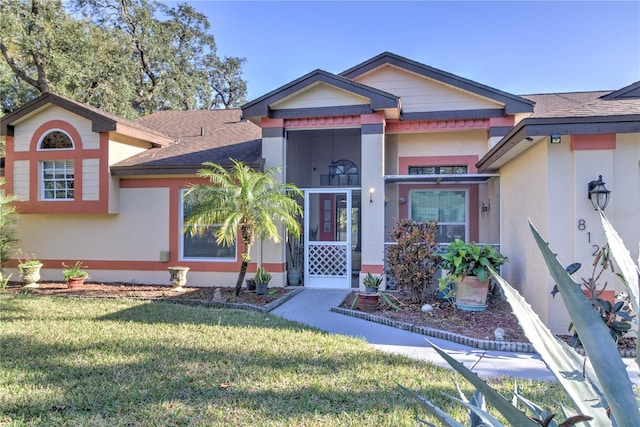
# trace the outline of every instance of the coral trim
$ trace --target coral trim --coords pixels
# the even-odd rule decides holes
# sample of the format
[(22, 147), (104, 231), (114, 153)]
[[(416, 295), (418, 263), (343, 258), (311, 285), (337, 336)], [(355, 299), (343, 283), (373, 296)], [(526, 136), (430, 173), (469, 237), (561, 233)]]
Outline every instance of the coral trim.
[(361, 267), (361, 273), (364, 274), (370, 273), (373, 274), (383, 274), (384, 270), (384, 269), (383, 265), (376, 265), (362, 264)]
[(490, 119), (453, 119), (451, 120), (434, 120), (410, 121), (388, 120), (387, 123), (387, 133), (394, 133), (423, 132), (435, 131), (439, 132), (445, 130), (449, 130), (490, 129)]
[(284, 128), (289, 129), (315, 128), (332, 127), (355, 127), (361, 125), (361, 116), (355, 116), (341, 116), (319, 117), (311, 118), (289, 119), (284, 119)]
[(612, 150), (616, 148), (616, 134), (601, 134), (597, 135), (571, 135), (571, 151), (588, 150)]

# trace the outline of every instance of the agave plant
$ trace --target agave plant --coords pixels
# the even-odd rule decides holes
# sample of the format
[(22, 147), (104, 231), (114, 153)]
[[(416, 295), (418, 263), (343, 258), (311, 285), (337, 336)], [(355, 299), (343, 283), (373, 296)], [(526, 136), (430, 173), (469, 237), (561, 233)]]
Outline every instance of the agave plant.
[[(586, 357), (581, 356), (571, 347), (555, 337), (543, 323), (522, 296), (492, 269), (490, 273), (501, 287), (527, 337), (550, 369), (572, 403), (572, 407), (562, 407), (562, 421), (557, 421), (558, 414), (552, 414), (520, 395), (516, 387), (512, 401), (505, 398), (470, 370), (433, 344), (433, 348), (458, 372), (476, 387), (477, 391), (513, 426), (567, 426), (582, 422), (590, 426), (640, 426), (640, 412), (626, 368), (608, 329), (592, 306), (589, 300), (573, 280), (535, 228), (530, 224), (533, 235), (566, 306), (574, 326), (581, 338)], [(634, 309), (638, 314), (638, 268), (633, 262), (622, 241), (601, 211), (601, 218), (614, 259), (624, 279)], [(471, 425), (485, 425), (498, 426), (503, 425), (479, 404), (483, 399), (470, 400), (450, 397), (468, 408), (473, 415)], [(412, 391), (400, 386), (403, 391), (417, 400), (424, 408), (444, 425), (463, 426), (427, 400)], [(522, 405), (528, 413), (517, 406)]]

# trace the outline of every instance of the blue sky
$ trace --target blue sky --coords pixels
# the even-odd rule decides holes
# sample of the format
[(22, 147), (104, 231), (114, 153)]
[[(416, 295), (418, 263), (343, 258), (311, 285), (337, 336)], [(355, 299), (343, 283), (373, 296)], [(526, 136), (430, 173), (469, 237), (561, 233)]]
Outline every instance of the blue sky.
[[(555, 1), (551, 2), (497, 1), (493, 2), (433, 1), (355, 1), (351, 2), (333, 1), (188, 1), (194, 8), (208, 17), (220, 56), (238, 56), (247, 58), (243, 76), (248, 82), (248, 100), (254, 99), (318, 68), (337, 74), (384, 51), (389, 51), (436, 68), (515, 94), (524, 94), (619, 89), (640, 79), (640, 1)], [(164, 2), (171, 7), (176, 2)]]

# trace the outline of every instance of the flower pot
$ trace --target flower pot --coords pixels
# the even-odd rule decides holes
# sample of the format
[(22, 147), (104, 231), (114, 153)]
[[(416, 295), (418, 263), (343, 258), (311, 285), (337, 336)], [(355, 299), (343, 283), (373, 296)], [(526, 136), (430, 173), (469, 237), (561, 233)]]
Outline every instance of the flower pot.
[(168, 269), (170, 273), (170, 283), (172, 287), (174, 287), (174, 291), (184, 291), (183, 287), (186, 283), (187, 272), (189, 271), (190, 267), (183, 267), (175, 266), (173, 267), (169, 267)]
[(36, 288), (39, 286), (37, 282), (41, 279), (40, 270), (43, 266), (42, 262), (37, 264), (19, 265), (18, 266), (20, 277), (23, 283), (25, 288)]
[(375, 287), (366, 286), (365, 288), (365, 292), (368, 293), (375, 293), (377, 292), (377, 288)]
[[(601, 299), (605, 301), (607, 301), (614, 305), (615, 301), (615, 291), (611, 290), (604, 290), (600, 291), (596, 291), (596, 298)], [(590, 300), (591, 296), (591, 292), (587, 289), (583, 290), (584, 293)]]
[(289, 269), (287, 272), (287, 279), (288, 285), (293, 286), (297, 286), (300, 282), (300, 273), (298, 269), (294, 268), (293, 269)]
[(379, 293), (359, 293), (358, 296), (358, 308), (362, 311), (371, 313), (376, 311), (377, 306), (379, 298)]
[(482, 282), (475, 276), (467, 276), (461, 281), (456, 279), (455, 286), (455, 304), (458, 309), (469, 311), (484, 311), (487, 307), (486, 303), (489, 285), (489, 280)]
[(256, 283), (256, 294), (260, 295), (264, 295), (267, 293), (268, 283)]
[(256, 290), (256, 284), (254, 279), (252, 278), (250, 278), (245, 280), (245, 284), (247, 291), (251, 292), (255, 292)]
[(85, 280), (85, 278), (83, 277), (78, 277), (74, 278), (69, 278), (67, 281), (68, 287), (71, 288), (77, 288), (83, 285)]

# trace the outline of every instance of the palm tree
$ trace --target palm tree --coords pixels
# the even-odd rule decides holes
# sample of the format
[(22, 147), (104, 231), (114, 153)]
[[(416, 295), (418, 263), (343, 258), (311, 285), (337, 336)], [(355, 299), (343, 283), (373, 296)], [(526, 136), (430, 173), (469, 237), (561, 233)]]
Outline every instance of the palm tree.
[(267, 238), (278, 244), (281, 239), (277, 224), (283, 224), (288, 231), (296, 236), (300, 236), (300, 225), (297, 218), (302, 215), (302, 209), (295, 197), (302, 197), (302, 192), (293, 184), (280, 184), (273, 178), (281, 169), (275, 166), (263, 172), (252, 169), (241, 162), (232, 159), (233, 166), (227, 170), (221, 165), (210, 162), (204, 163), (205, 168), (198, 170), (197, 175), (210, 181), (210, 183), (194, 185), (186, 192), (185, 197), (190, 196), (191, 206), (191, 213), (185, 220), (185, 231), (195, 235), (201, 235), (211, 230), (211, 225), (218, 226), (215, 232), (217, 243), (229, 246), (234, 245), (239, 230), (244, 247), (241, 266), (235, 289), (235, 295), (239, 295), (250, 258), (250, 250), (256, 237), (260, 239)]

